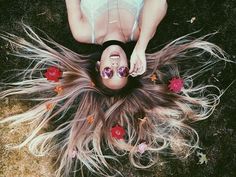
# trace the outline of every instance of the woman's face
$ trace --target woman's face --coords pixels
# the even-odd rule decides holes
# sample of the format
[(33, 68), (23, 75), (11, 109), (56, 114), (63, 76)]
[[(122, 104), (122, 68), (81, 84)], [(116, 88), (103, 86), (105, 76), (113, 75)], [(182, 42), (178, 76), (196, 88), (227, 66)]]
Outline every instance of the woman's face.
[(128, 80), (129, 71), (127, 57), (124, 51), (120, 46), (116, 45), (112, 45), (108, 47), (103, 51), (100, 62), (100, 67), (99, 69), (103, 84), (107, 87), (115, 90), (123, 88), (126, 84)]

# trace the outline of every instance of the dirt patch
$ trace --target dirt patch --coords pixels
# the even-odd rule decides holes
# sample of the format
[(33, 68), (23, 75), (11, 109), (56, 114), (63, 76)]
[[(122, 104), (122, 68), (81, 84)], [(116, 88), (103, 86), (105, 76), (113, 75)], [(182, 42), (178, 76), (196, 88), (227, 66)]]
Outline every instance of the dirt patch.
[[(46, 157), (36, 157), (29, 153), (27, 147), (19, 149), (15, 149), (11, 150), (7, 147), (10, 145), (18, 144), (24, 140), (29, 132), (33, 129), (29, 124), (25, 123), (17, 126), (12, 127), (5, 124), (0, 126), (0, 155), (1, 153), (0, 160), (0, 177), (49, 177), (53, 176), (54, 171), (53, 166), (53, 157), (48, 156)], [(26, 105), (25, 105), (17, 101), (13, 101), (16, 103), (10, 105), (5, 103), (0, 105), (0, 118), (19, 113), (23, 112), (30, 108)]]

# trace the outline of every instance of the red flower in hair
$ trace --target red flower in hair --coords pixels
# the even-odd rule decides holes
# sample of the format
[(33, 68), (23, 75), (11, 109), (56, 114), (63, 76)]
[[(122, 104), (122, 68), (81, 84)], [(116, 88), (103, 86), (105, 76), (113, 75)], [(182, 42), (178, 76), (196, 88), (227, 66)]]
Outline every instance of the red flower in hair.
[(49, 67), (46, 72), (45, 75), (45, 76), (47, 79), (48, 80), (58, 82), (59, 78), (62, 76), (62, 72), (56, 67)]
[(118, 125), (117, 125), (111, 129), (111, 133), (113, 138), (119, 139), (123, 139), (124, 134), (125, 136), (125, 132), (124, 128)]
[(172, 80), (170, 80), (170, 84), (168, 86), (169, 90), (173, 91), (173, 92), (177, 93), (181, 92), (181, 90), (183, 87), (184, 82), (183, 79), (179, 78), (172, 78)]

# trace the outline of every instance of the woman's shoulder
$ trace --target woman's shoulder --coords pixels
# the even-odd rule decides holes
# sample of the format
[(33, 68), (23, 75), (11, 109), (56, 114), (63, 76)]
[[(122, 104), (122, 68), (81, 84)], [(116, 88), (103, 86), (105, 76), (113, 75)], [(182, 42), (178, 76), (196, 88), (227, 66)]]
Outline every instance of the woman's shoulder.
[(76, 41), (83, 43), (91, 43), (91, 35), (92, 37), (91, 33), (92, 33), (91, 27), (86, 18), (82, 18), (79, 23), (78, 28), (72, 32), (72, 34)]

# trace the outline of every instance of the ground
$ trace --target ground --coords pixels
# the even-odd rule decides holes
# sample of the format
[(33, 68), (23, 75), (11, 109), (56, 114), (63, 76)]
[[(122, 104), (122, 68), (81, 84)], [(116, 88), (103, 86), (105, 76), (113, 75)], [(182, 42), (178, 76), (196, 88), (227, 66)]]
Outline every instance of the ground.
[[(236, 135), (235, 131), (236, 123), (235, 119), (236, 111), (236, 82), (222, 95), (220, 103), (212, 116), (205, 120), (191, 125), (198, 131), (200, 138), (200, 145), (202, 149), (183, 160), (166, 158), (163, 163), (159, 163), (157, 166), (147, 170), (139, 170), (130, 166), (126, 157), (122, 158), (123, 169), (122, 169), (124, 176), (131, 177), (214, 177), (236, 177)], [(236, 61), (236, 4), (235, 0), (216, 0), (212, 1), (204, 0), (173, 0), (168, 2), (168, 12), (166, 17), (160, 25), (154, 38), (150, 43), (149, 48), (159, 46), (185, 34), (199, 31), (192, 36), (196, 37), (217, 31), (219, 33), (208, 39), (222, 48), (229, 54), (229, 58)], [(87, 46), (83, 47), (79, 46), (74, 40), (71, 35), (67, 21), (65, 5), (63, 1), (59, 0), (0, 0), (0, 30), (10, 32), (20, 36), (24, 36), (22, 29), (18, 23), (22, 21), (30, 26), (41, 29), (57, 42), (77, 52), (88, 50)], [(31, 156), (26, 149), (11, 152), (7, 151), (4, 145), (10, 142), (15, 142), (23, 138), (29, 127), (24, 124), (20, 129), (12, 130), (3, 126), (0, 127), (0, 177), (51, 177), (53, 170), (53, 157), (41, 158), (36, 158)], [(224, 90), (232, 81), (236, 79), (236, 67), (232, 64), (228, 64), (224, 67), (217, 67), (209, 74), (202, 76), (202, 80), (215, 84)], [(2, 73), (11, 69), (22, 68), (27, 64), (24, 61), (13, 58), (7, 55), (8, 47), (3, 41), (0, 41), (0, 73), (1, 81), (7, 74)], [(0, 117), (13, 113), (23, 111), (28, 108), (28, 104), (10, 101), (1, 100), (0, 111)], [(85, 170), (88, 177), (92, 175)]]

